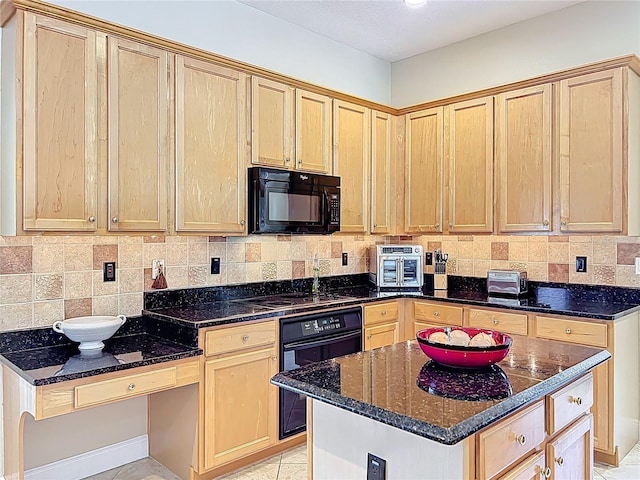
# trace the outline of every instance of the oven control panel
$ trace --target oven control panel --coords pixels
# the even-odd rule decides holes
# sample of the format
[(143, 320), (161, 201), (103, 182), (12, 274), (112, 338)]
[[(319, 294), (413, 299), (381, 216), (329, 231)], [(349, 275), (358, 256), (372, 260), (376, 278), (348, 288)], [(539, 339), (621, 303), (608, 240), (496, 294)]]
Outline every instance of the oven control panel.
[(339, 317), (324, 317), (316, 319), (300, 322), (303, 337), (304, 336), (314, 335), (320, 333), (334, 331), (344, 327), (344, 321)]

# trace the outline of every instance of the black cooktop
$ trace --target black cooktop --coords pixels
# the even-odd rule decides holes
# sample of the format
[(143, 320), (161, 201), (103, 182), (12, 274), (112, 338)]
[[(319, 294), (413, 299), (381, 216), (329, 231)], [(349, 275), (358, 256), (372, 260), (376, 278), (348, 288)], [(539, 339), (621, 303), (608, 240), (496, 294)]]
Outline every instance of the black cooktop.
[(233, 302), (245, 305), (258, 306), (265, 308), (270, 308), (277, 309), (290, 306), (313, 304), (318, 304), (336, 301), (354, 300), (357, 298), (351, 296), (325, 292), (317, 294), (313, 294), (304, 292), (296, 292), (286, 294), (261, 297), (256, 297), (237, 300)]

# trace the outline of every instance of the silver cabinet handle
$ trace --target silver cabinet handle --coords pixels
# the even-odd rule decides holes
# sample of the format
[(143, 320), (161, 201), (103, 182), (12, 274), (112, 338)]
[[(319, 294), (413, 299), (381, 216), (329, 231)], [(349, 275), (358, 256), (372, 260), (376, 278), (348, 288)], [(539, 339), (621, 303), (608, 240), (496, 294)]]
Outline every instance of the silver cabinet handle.
[(571, 397), (571, 403), (573, 403), (578, 406), (580, 406), (582, 405), (582, 401), (581, 397)]
[(555, 459), (555, 461), (559, 466), (563, 466), (564, 462), (564, 461), (563, 457), (559, 457)]
[(130, 383), (128, 386), (128, 390), (131, 391), (133, 391), (135, 387), (135, 384), (134, 383)]
[(545, 227), (549, 225), (549, 224), (548, 220), (544, 220), (543, 222), (543, 226), (545, 226)]
[(439, 228), (440, 226), (439, 222), (438, 224), (437, 222), (435, 225), (435, 228)]
[(498, 320), (494, 318), (493, 320), (493, 324), (496, 325), (500, 322)]
[(275, 355), (274, 355), (271, 357), (273, 361), (277, 360), (277, 356)]
[(542, 477), (547, 479), (551, 477), (552, 472), (550, 468), (548, 467), (546, 467), (541, 473)]
[(565, 333), (567, 334), (571, 334), (571, 330), (570, 328), (566, 328)]
[(450, 222), (448, 225), (449, 228), (452, 228), (453, 226), (452, 222), (451, 224)]
[(245, 224), (245, 220), (241, 220), (240, 223), (241, 226), (244, 226)]
[(112, 220), (113, 223), (118, 223), (118, 217), (113, 217)]
[(526, 436), (522, 434), (521, 435), (517, 435), (515, 438), (515, 441), (519, 444), (524, 446), (526, 443)]
[(249, 337), (248, 335), (243, 335), (242, 337), (242, 341), (246, 343), (248, 341)]
[(566, 220), (562, 220), (561, 222), (561, 226), (566, 226), (567, 224)]
[(94, 223), (96, 220), (95, 216), (90, 216), (88, 219), (89, 222)]

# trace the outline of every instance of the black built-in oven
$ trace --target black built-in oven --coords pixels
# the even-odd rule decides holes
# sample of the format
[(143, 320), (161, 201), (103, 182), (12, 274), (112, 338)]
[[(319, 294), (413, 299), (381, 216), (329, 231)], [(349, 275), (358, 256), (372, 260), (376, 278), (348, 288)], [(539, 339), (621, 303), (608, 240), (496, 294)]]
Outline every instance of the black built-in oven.
[[(334, 358), (345, 355), (362, 351), (362, 312), (361, 307), (336, 310), (321, 313), (292, 317), (284, 317), (280, 319), (280, 371), (287, 371), (313, 363)], [(298, 433), (304, 431), (306, 426), (306, 396), (280, 388), (279, 393), (279, 438), (282, 439)]]
[(340, 230), (340, 177), (260, 167), (249, 168), (249, 233), (296, 233), (329, 234)]

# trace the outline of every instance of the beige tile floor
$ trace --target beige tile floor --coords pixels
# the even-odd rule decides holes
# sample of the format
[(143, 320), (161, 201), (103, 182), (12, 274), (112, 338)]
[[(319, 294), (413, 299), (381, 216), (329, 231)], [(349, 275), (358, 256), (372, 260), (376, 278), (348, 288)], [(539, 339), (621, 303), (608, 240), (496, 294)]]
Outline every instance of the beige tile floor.
[[(307, 465), (306, 446), (303, 445), (274, 456), (261, 462), (221, 478), (225, 480), (307, 480)], [(146, 458), (91, 477), (84, 480), (179, 480), (178, 478), (152, 459)], [(640, 444), (637, 444), (632, 450), (622, 461), (620, 467), (616, 468), (596, 463), (594, 475), (594, 480), (640, 480)]]

